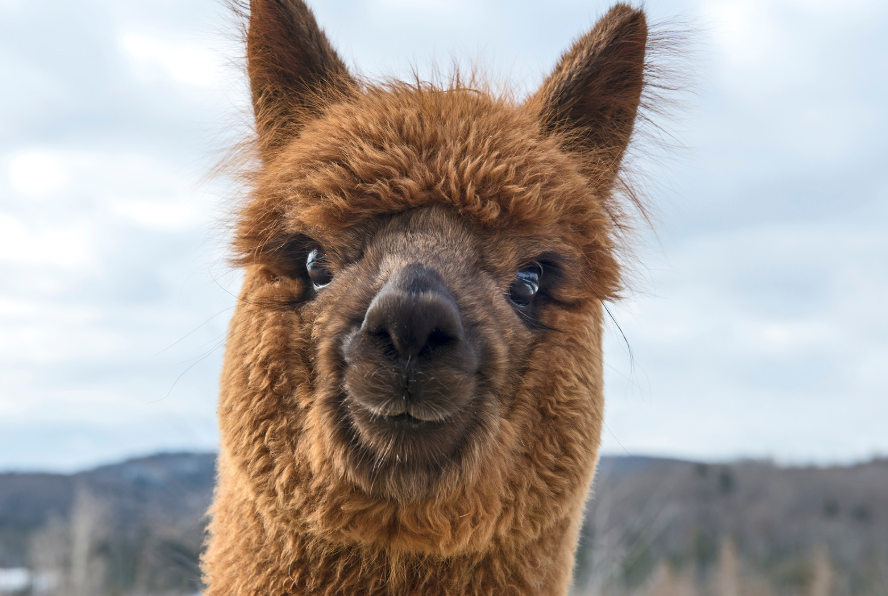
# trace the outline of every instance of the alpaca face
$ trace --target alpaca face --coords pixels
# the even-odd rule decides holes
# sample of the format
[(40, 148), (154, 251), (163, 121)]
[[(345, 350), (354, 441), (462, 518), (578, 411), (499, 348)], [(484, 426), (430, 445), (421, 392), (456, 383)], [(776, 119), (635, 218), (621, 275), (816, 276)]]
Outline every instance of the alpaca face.
[(247, 275), (229, 339), (220, 405), (223, 457), (246, 480), (251, 496), (275, 523), (335, 541), (383, 543), (389, 548), (440, 554), (479, 550), (495, 539), (529, 540), (579, 508), (596, 462), (603, 407), (601, 379), (601, 301), (614, 295), (620, 283), (614, 240), (620, 210), (611, 192), (639, 101), (646, 31), (641, 13), (619, 6), (572, 49), (538, 93), (520, 104), (458, 82), (442, 89), (426, 84), (361, 85), (351, 78), (301, 2), (268, 0), (251, 3), (248, 53), (260, 158), (249, 199), (240, 213), (234, 250)]
[[(470, 225), (451, 210), (440, 206), (421, 206), (399, 214), (376, 217), (361, 225), (361, 254), (346, 261), (335, 244), (324, 249), (332, 275), (329, 285), (313, 291), (311, 309), (319, 312), (312, 335), (318, 338), (314, 374), (323, 381), (316, 389), (333, 438), (346, 461), (345, 470), (369, 490), (405, 496), (435, 488), (436, 481), (445, 470), (459, 468), (465, 454), (496, 436), (498, 421), (511, 404), (518, 374), (540, 333), (534, 329), (535, 312), (544, 307), (544, 297), (530, 295), (530, 282), (516, 276), (539, 256), (532, 252), (516, 265), (508, 247)], [(519, 297), (512, 286), (526, 292)]]
[(492, 290), (494, 281), (477, 266), (479, 240), (443, 210), (419, 208), (391, 218), (371, 240), (365, 264), (353, 283), (377, 290), (369, 304), (353, 304), (349, 318), (362, 321), (359, 327), (353, 326), (339, 339), (343, 356), (342, 393), (338, 404), (346, 434), (354, 434), (356, 441), (370, 456), (366, 460), (413, 473), (419, 470), (439, 468), (456, 458), (458, 449), (474, 435), (475, 427), (496, 413), (492, 405), (501, 386), (496, 371), (500, 358), (498, 336), (502, 336), (501, 308), (473, 303), (472, 289)]
[[(262, 217), (248, 222), (249, 230), (265, 229), (265, 249), (254, 250), (247, 285), (266, 299), (269, 309), (295, 320), (287, 326), (308, 352), (300, 376), (307, 379), (298, 408), (314, 420), (308, 429), (291, 428), (296, 449), (325, 444), (326, 458), (336, 463), (336, 473), (373, 495), (410, 500), (431, 498), (446, 484), (465, 483), (479, 459), (493, 457), (503, 447), (503, 421), (515, 415), (517, 391), (538, 394), (550, 391), (524, 378), (530, 360), (547, 361), (546, 350), (563, 339), (567, 328), (596, 328), (599, 315), (595, 289), (579, 274), (583, 257), (576, 245), (582, 242), (559, 209), (553, 214), (510, 212), (495, 203), (496, 215), (460, 203), (479, 198), (466, 192), (474, 183), (458, 170), (474, 162), (491, 171), (471, 174), (491, 186), (476, 192), (494, 193), (507, 186), (529, 189), (525, 176), (553, 178), (525, 199), (545, 207), (566, 197), (587, 197), (589, 191), (568, 159), (557, 160), (551, 144), (533, 137), (536, 123), (511, 105), (475, 99), (468, 93), (406, 90), (385, 92), (369, 101), (358, 98), (306, 126), (299, 138), (279, 153), (279, 160), (267, 175), (272, 183), (262, 189), (276, 196), (260, 202)], [(366, 180), (378, 188), (367, 189), (362, 172), (403, 168), (403, 183), (412, 187), (401, 196), (391, 192), (389, 178)], [(367, 140), (367, 127), (385, 132), (372, 143), (410, 154), (408, 158), (354, 151)], [(396, 120), (423, 122), (423, 131), (400, 130), (377, 103), (401, 103)], [(466, 123), (459, 111), (489, 112), (491, 123)], [(595, 201), (589, 201), (584, 217), (604, 220)], [(584, 410), (600, 411), (600, 395), (588, 395)], [(330, 176), (344, 177), (336, 182), (340, 195), (329, 197)], [(471, 138), (485, 139), (480, 151), (469, 153)], [(267, 222), (269, 203), (279, 213)], [(282, 352), (274, 358), (284, 363), (290, 357)], [(285, 407), (278, 414), (295, 418)], [(306, 441), (315, 428), (322, 432)], [(585, 347), (595, 355), (597, 344)]]
[(545, 239), (529, 238), (517, 241), (478, 228), (447, 206), (420, 206), (399, 214), (380, 216), (364, 222), (360, 231), (361, 254), (345, 255), (335, 239), (322, 247), (328, 284), (319, 289), (311, 280), (311, 267), (305, 268), (308, 303), (300, 307), (315, 314), (312, 336), (318, 338), (313, 374), (320, 382), (314, 389), (326, 418), (324, 423), (346, 462), (344, 471), (358, 480), (367, 490), (405, 497), (432, 493), (444, 471), (457, 472), (467, 464), (466, 454), (490, 450), (497, 438), (500, 420), (510, 411), (528, 358), (552, 331), (543, 321), (558, 317), (553, 311), (568, 307), (562, 296), (578, 291), (564, 272), (564, 262)]

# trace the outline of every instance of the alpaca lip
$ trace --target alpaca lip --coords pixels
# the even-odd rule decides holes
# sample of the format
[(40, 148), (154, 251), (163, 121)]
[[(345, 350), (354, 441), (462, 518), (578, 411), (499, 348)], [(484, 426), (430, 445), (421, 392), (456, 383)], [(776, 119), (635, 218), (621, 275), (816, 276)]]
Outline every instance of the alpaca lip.
[(370, 406), (346, 392), (342, 404), (346, 407), (349, 432), (354, 433), (355, 445), (361, 445), (360, 449), (368, 449), (378, 461), (386, 461), (401, 466), (409, 462), (413, 465), (426, 465), (440, 463), (444, 460), (452, 458), (466, 438), (466, 430), (472, 420), (460, 409), (441, 411), (422, 407), (421, 403), (404, 402)]
[(395, 406), (387, 407), (372, 407), (358, 402), (357, 404), (360, 409), (366, 412), (374, 419), (397, 425), (419, 426), (422, 425), (444, 425), (452, 416), (442, 413), (433, 413), (426, 411), (426, 409), (410, 403), (404, 405), (400, 407)]
[(404, 412), (393, 416), (384, 417), (384, 420), (389, 423), (399, 425), (415, 426), (434, 425), (444, 424), (444, 420), (426, 420), (415, 417), (408, 412)]

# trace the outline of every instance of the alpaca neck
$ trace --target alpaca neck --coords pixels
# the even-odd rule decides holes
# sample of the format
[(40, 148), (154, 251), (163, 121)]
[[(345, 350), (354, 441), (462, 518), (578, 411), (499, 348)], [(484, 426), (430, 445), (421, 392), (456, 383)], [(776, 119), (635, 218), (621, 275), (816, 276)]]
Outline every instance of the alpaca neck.
[(242, 488), (227, 487), (222, 477), (212, 512), (209, 547), (204, 557), (206, 596), (255, 596), (271, 594), (345, 594), (384, 596), (441, 596), (472, 595), (561, 596), (567, 593), (579, 523), (567, 518), (545, 531), (536, 539), (517, 547), (493, 544), (485, 553), (448, 557), (391, 553), (388, 549), (333, 544), (313, 536), (270, 529), (275, 524), (266, 524), (254, 503)]

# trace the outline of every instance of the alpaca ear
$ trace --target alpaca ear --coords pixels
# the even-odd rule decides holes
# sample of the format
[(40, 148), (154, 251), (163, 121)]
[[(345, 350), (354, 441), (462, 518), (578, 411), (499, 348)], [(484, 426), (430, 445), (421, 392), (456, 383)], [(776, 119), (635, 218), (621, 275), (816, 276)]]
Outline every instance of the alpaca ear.
[(616, 176), (622, 157), (631, 135), (642, 92), (647, 31), (646, 19), (644, 13), (625, 4), (617, 4), (586, 34), (577, 40), (569, 51), (563, 55), (555, 69), (528, 103), (538, 113), (547, 131), (566, 133), (570, 150), (581, 152), (594, 163), (597, 169), (612, 178)]
[(309, 8), (300, 0), (250, 0), (249, 23), (247, 34), (247, 48), (248, 70), (253, 105), (261, 151), (264, 157), (269, 157), (276, 149), (296, 135), (306, 121), (318, 115), (325, 99), (347, 91), (354, 83), (345, 65), (322, 32)]

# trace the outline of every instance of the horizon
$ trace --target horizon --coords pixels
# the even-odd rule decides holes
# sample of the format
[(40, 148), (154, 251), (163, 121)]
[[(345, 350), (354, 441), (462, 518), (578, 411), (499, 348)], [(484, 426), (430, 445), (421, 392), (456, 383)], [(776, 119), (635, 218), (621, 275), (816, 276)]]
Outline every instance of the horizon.
[[(604, 460), (617, 460), (645, 462), (669, 462), (711, 466), (728, 466), (750, 464), (761, 464), (783, 470), (800, 469), (847, 469), (872, 464), (878, 464), (888, 461), (888, 455), (875, 454), (867, 459), (847, 462), (810, 462), (806, 463), (794, 462), (780, 462), (770, 458), (741, 458), (717, 460), (691, 459), (661, 455), (607, 453), (599, 454), (597, 466)], [(126, 455), (118, 459), (96, 463), (84, 468), (68, 469), (58, 469), (4, 468), (0, 469), (0, 475), (11, 474), (59, 475), (66, 476), (88, 473), (107, 468), (136, 463), (157, 458), (171, 457), (218, 456), (218, 450), (176, 450), (166, 451), (163, 450), (151, 453)], [(601, 477), (596, 471), (595, 482)]]

